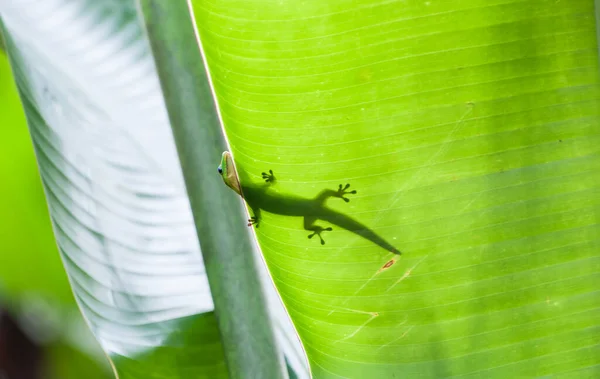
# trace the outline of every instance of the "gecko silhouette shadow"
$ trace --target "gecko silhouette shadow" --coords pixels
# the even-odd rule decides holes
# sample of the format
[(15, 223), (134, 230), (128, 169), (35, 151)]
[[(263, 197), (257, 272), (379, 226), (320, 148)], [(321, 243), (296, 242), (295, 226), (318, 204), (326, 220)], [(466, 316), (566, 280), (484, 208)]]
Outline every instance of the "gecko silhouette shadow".
[(356, 194), (357, 190), (348, 190), (351, 184), (342, 185), (336, 190), (327, 189), (323, 190), (313, 198), (306, 198), (289, 194), (276, 193), (270, 190), (271, 186), (275, 183), (276, 178), (271, 169), (268, 173), (263, 172), (262, 177), (266, 183), (258, 184), (240, 184), (242, 195), (254, 215), (249, 221), (249, 226), (254, 225), (259, 228), (262, 211), (278, 215), (303, 217), (303, 226), (305, 230), (313, 232), (307, 237), (310, 239), (317, 235), (322, 245), (326, 244), (321, 234), (326, 231), (333, 231), (332, 227), (323, 227), (316, 224), (317, 220), (322, 220), (356, 234), (388, 251), (399, 255), (401, 252), (368, 227), (347, 215), (334, 210), (326, 206), (326, 200), (330, 198), (339, 198), (347, 202), (351, 201), (345, 195)]

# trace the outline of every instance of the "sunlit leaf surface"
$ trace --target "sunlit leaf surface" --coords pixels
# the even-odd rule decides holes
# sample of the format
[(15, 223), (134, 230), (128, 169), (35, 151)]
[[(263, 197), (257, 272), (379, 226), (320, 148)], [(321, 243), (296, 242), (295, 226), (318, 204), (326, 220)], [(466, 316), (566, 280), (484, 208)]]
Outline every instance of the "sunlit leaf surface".
[(321, 190), (348, 183), (358, 191), (347, 203), (334, 198), (327, 201), (329, 206), (360, 221), (402, 251), (401, 259), (362, 237), (323, 221), (325, 246), (315, 238), (309, 240), (301, 218), (265, 213), (257, 232), (266, 261), (304, 343), (315, 378), (470, 377), (600, 377), (600, 295), (600, 174), (600, 85), (594, 0), (569, 0), (323, 1), (195, 1), (196, 19), (223, 118), (237, 164), (254, 182), (262, 182), (261, 173), (272, 168), (277, 178), (274, 193), (313, 197)]

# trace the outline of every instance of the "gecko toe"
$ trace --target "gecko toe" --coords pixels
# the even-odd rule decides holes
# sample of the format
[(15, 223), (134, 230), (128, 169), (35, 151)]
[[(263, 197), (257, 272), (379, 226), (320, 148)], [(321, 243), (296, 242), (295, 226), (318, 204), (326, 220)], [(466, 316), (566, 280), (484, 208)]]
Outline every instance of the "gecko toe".
[(263, 172), (261, 173), (262, 177), (267, 183), (271, 183), (275, 182), (276, 178), (272, 170), (269, 170), (267, 174), (267, 172)]
[(319, 226), (315, 226), (314, 228), (308, 230), (312, 230), (313, 232), (312, 234), (308, 235), (308, 238), (311, 239), (316, 235), (319, 239), (320, 240), (320, 244), (324, 246), (325, 242), (321, 235), (322, 232), (327, 231), (331, 231), (333, 230), (331, 227), (323, 228)]
[(334, 196), (338, 197), (342, 199), (346, 202), (350, 202), (350, 199), (346, 198), (345, 195), (350, 194), (356, 194), (357, 192), (356, 190), (348, 191), (348, 187), (349, 189), (350, 185), (348, 182), (345, 186), (341, 184), (340, 183), (337, 192)]

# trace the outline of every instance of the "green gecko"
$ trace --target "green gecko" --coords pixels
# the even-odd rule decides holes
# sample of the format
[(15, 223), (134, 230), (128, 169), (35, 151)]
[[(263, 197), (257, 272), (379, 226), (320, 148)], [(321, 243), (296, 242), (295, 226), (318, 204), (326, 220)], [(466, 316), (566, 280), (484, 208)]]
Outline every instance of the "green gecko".
[(293, 195), (276, 193), (269, 190), (276, 180), (272, 170), (262, 173), (262, 178), (266, 180), (264, 184), (249, 183), (241, 183), (230, 152), (226, 151), (222, 154), (221, 163), (218, 168), (218, 172), (222, 177), (226, 185), (232, 189), (246, 201), (254, 216), (250, 218), (248, 226), (259, 226), (261, 218), (261, 211), (286, 216), (304, 217), (304, 229), (313, 233), (307, 236), (310, 240), (315, 235), (319, 237), (321, 245), (326, 244), (321, 235), (324, 231), (332, 231), (332, 227), (323, 227), (315, 224), (317, 220), (322, 220), (352, 232), (394, 254), (401, 254), (399, 250), (386, 241), (372, 230), (366, 226), (346, 215), (327, 207), (324, 201), (333, 197), (340, 198), (346, 202), (350, 201), (345, 195), (356, 194), (356, 190), (349, 191), (349, 183), (344, 186), (340, 184), (338, 190), (325, 189), (312, 199)]

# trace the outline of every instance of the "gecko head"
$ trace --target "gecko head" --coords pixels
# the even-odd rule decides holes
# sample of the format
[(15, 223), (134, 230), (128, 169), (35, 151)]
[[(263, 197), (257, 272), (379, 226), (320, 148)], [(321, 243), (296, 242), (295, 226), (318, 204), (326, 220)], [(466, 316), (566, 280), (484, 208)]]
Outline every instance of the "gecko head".
[(239, 179), (236, 171), (231, 153), (225, 150), (222, 155), (221, 163), (218, 167), (218, 171), (226, 185), (233, 189), (237, 193), (241, 195), (241, 191), (240, 186)]
[(231, 153), (227, 151), (224, 151), (222, 155), (221, 161), (218, 167), (218, 171), (219, 173), (223, 178), (225, 181), (228, 172), (229, 166), (231, 163), (232, 165), (232, 160)]

